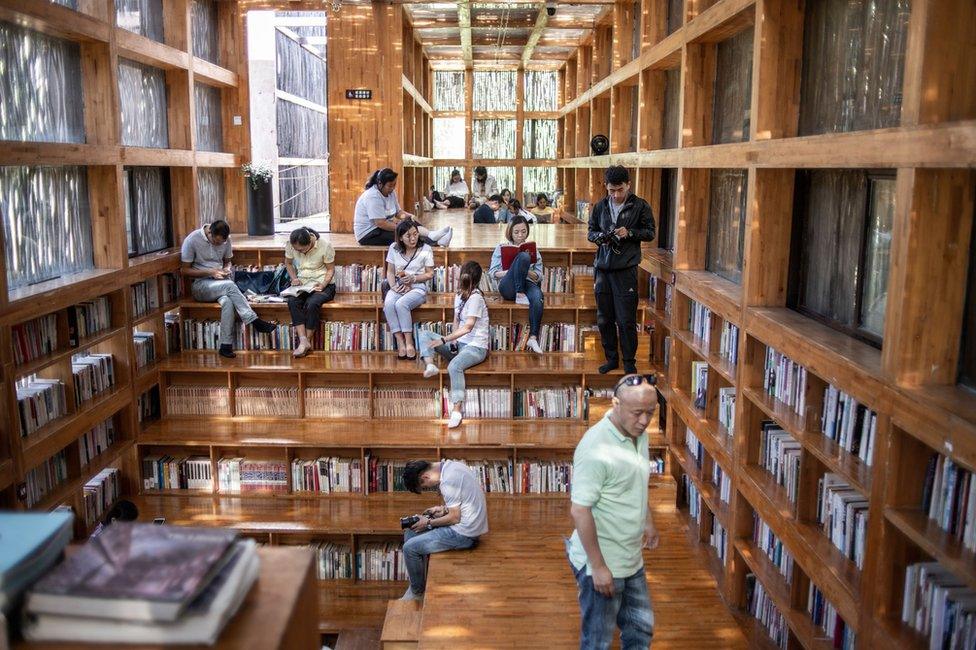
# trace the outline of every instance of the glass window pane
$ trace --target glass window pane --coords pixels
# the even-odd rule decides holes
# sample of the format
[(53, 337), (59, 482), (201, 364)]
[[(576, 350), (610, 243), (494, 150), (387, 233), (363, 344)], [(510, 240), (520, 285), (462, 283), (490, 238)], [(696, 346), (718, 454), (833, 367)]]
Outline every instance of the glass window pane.
[(194, 83), (195, 103), (196, 131), (196, 149), (204, 151), (223, 151), (222, 131), (221, 94), (220, 89), (200, 83)]
[(883, 336), (890, 258), (891, 234), (894, 216), (895, 181), (892, 177), (884, 179), (872, 179), (870, 185), (870, 198), (867, 227), (864, 275), (861, 304), (861, 327), (879, 338)]
[(544, 193), (551, 198), (556, 189), (556, 168), (552, 167), (523, 167), (523, 195), (527, 204), (534, 204), (534, 200), (530, 203), (527, 194), (535, 194)]
[(159, 42), (164, 42), (164, 31), (163, 0), (115, 0), (117, 26)]
[(85, 141), (82, 84), (79, 47), (76, 43), (56, 38), (0, 20), (0, 116), (0, 140), (7, 140), (80, 143)]
[(328, 119), (325, 113), (280, 98), (276, 103), (278, 148), (280, 157), (305, 159), (324, 158), (328, 152)]
[(749, 28), (733, 37), (719, 43), (717, 47), (714, 94), (712, 144), (748, 141), (749, 131), (751, 96), (751, 80), (753, 53), (753, 29)]
[(297, 41), (276, 30), (276, 83), (279, 90), (298, 96), (320, 106), (327, 106), (327, 68), (324, 59), (304, 48)]
[(665, 100), (663, 117), (664, 121), (662, 139), (662, 149), (677, 148), (679, 141), (679, 130), (680, 96), (681, 91), (680, 82), (680, 68), (674, 68), (666, 71), (665, 88)]
[(447, 166), (434, 167), (434, 187), (439, 192), (445, 192), (445, 190), (449, 184), (451, 172), (455, 168)]
[(525, 111), (557, 111), (558, 91), (558, 73), (554, 71), (529, 71), (524, 72), (524, 91)]
[[(499, 193), (505, 188), (514, 188), (515, 184), (516, 172), (515, 167), (506, 166), (504, 167), (487, 167), (488, 174), (495, 177), (498, 185)], [(473, 185), (473, 169), (468, 180), (469, 187)]]
[(443, 111), (465, 111), (465, 75), (464, 71), (434, 71), (434, 94), (433, 109)]
[(126, 213), (129, 221), (130, 239), (130, 254), (140, 255), (167, 248), (170, 244), (168, 185), (167, 172), (163, 168), (153, 167), (134, 167), (126, 169), (125, 175), (128, 202)]
[(716, 169), (711, 171), (709, 217), (707, 239), (706, 269), (738, 285), (741, 281), (745, 224), (747, 174), (746, 170), (736, 169)]
[(278, 177), (280, 202), (279, 221), (284, 222), (312, 216), (321, 217), (328, 211), (329, 200), (328, 187), (328, 167), (319, 165), (305, 165), (289, 169), (281, 166)]
[(168, 147), (167, 100), (165, 77), (163, 70), (125, 59), (120, 58), (118, 64), (118, 82), (121, 118), (121, 141), (123, 145), (134, 146), (164, 148)]
[(224, 174), (223, 170), (218, 168), (199, 168), (197, 172), (198, 182), (198, 222), (200, 226), (220, 219), (226, 219), (225, 205)]
[(12, 290), (94, 267), (91, 223), (86, 170), (82, 167), (46, 167), (0, 166), (0, 210), (4, 231), (8, 289)]
[(523, 159), (556, 159), (557, 132), (558, 120), (526, 120), (523, 124)]
[(433, 118), (433, 157), (441, 159), (466, 159), (465, 148), (465, 117), (455, 118)]
[(672, 251), (673, 247), (671, 235), (673, 225), (676, 221), (677, 205), (677, 170), (673, 168), (662, 168), (661, 173), (661, 198), (657, 218), (658, 227), (657, 231), (658, 239), (658, 247)]
[(667, 26), (666, 31), (668, 36), (682, 26), (683, 20), (684, 0), (667, 0)]
[(515, 111), (516, 71), (512, 70), (495, 70), (491, 71), (473, 71), (473, 111)]
[(473, 120), (472, 147), (472, 159), (512, 159), (516, 158), (515, 135), (516, 119), (490, 119), (488, 120)]
[(215, 0), (193, 0), (192, 4), (191, 27), (192, 48), (194, 56), (201, 58), (216, 64), (220, 66), (218, 35), (218, 9)]

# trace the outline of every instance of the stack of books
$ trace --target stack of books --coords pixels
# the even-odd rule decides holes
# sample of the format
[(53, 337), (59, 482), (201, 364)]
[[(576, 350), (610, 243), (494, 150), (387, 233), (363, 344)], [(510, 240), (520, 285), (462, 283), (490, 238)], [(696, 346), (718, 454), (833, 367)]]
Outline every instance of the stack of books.
[(68, 320), (69, 342), (70, 346), (78, 346), (83, 338), (90, 337), (110, 327), (111, 323), (111, 309), (109, 300), (107, 296), (103, 296), (90, 301), (80, 303), (68, 309)]
[(238, 540), (236, 532), (219, 529), (186, 528), (117, 522), (106, 528), (34, 585), (26, 598), (24, 636), (33, 641), (142, 643), (147, 644), (214, 644), (226, 624), (238, 610), (259, 573), (259, 561), (254, 540)]
[(15, 364), (22, 364), (44, 355), (52, 353), (57, 348), (57, 318), (55, 314), (50, 314), (11, 327), (13, 355)]
[(0, 513), (0, 600), (0, 611), (9, 613), (18, 602), (23, 592), (53, 566), (72, 537), (73, 516), (71, 512), (59, 510), (49, 513)]
[(151, 332), (145, 332), (137, 331), (133, 333), (133, 344), (135, 349), (136, 359), (136, 368), (140, 369), (146, 366), (155, 360), (156, 356), (155, 347), (155, 335)]
[(65, 384), (58, 379), (40, 378), (35, 375), (31, 375), (18, 381), (16, 390), (22, 437), (26, 437), (50, 422), (62, 416), (67, 413)]
[(75, 392), (75, 400), (76, 406), (80, 406), (85, 402), (92, 399), (97, 395), (111, 388), (115, 383), (113, 355), (101, 353), (93, 353), (72, 356), (72, 370)]
[(28, 507), (32, 507), (43, 500), (58, 486), (68, 480), (67, 447), (58, 452), (27, 472), (25, 479), (26, 487), (26, 503)]

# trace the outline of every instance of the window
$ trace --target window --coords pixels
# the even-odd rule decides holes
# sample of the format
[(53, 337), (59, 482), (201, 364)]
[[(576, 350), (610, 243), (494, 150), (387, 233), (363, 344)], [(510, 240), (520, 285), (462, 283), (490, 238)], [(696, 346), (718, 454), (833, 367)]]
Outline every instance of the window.
[(667, 0), (667, 19), (666, 32), (669, 36), (683, 25), (683, 16), (684, 4), (683, 0)]
[(82, 167), (46, 167), (0, 166), (0, 210), (5, 236), (8, 289), (12, 290), (93, 268), (92, 233), (86, 170)]
[(324, 158), (328, 152), (328, 119), (325, 113), (289, 101), (279, 100), (275, 102), (277, 114), (277, 140), (279, 157), (308, 159), (315, 158)]
[[(528, 194), (534, 194), (544, 193), (551, 199), (556, 189), (556, 168), (552, 167), (523, 167), (523, 197), (526, 197), (526, 203), (528, 203)], [(500, 190), (504, 187), (500, 182), (499, 188)]]
[(117, 26), (159, 42), (164, 42), (164, 31), (163, 0), (115, 0)]
[(716, 144), (747, 141), (749, 137), (751, 94), (751, 80), (753, 53), (753, 32), (751, 28), (717, 44), (714, 93), (712, 144)]
[(741, 282), (745, 225), (747, 172), (741, 169), (717, 169), (711, 171), (709, 212), (706, 257), (706, 269), (736, 284)]
[(525, 111), (557, 111), (558, 91), (558, 77), (555, 71), (530, 71), (524, 72), (524, 91)]
[(457, 160), (466, 158), (465, 147), (466, 134), (464, 116), (455, 118), (433, 118), (433, 157), (441, 159), (452, 159)]
[(196, 149), (204, 151), (223, 151), (221, 104), (221, 93), (220, 89), (200, 83), (194, 83), (196, 130)]
[(523, 159), (556, 159), (557, 130), (557, 120), (529, 120), (523, 122)]
[(79, 45), (5, 22), (0, 22), (0, 100), (0, 140), (80, 143), (85, 141), (82, 86)]
[(193, 55), (219, 65), (218, 20), (218, 9), (215, 0), (193, 0), (192, 4), (191, 25), (192, 35), (191, 33)]
[(962, 347), (960, 357), (960, 367), (959, 380), (963, 385), (976, 390), (976, 214), (974, 214), (970, 250), (970, 259), (962, 336)]
[(123, 145), (132, 146), (164, 148), (168, 147), (167, 100), (165, 77), (163, 70), (125, 59), (120, 58), (118, 65), (118, 83), (121, 118), (121, 141)]
[(677, 170), (673, 168), (662, 168), (661, 173), (661, 191), (659, 208), (656, 215), (657, 219), (657, 229), (658, 247), (667, 250), (673, 250), (672, 229), (676, 220), (678, 183), (677, 182)]
[(473, 111), (516, 111), (515, 93), (517, 76), (515, 70), (495, 70), (491, 71), (476, 71), (472, 72), (473, 84)]
[(279, 185), (280, 207), (279, 221), (284, 222), (311, 216), (322, 217), (328, 210), (328, 172), (327, 167), (309, 165), (296, 167), (292, 169), (280, 168), (278, 178)]
[(821, 0), (806, 5), (800, 111), (799, 135), (809, 135), (899, 126), (904, 63), (911, 0), (891, 0), (887, 2), (868, 0)]
[(169, 182), (169, 174), (167, 169), (156, 167), (125, 167), (123, 177), (123, 192), (127, 199), (125, 207), (129, 257), (150, 253), (170, 247), (172, 242), (170, 219)]
[[(498, 185), (499, 192), (506, 188), (512, 189), (514, 195), (516, 187), (516, 172), (515, 167), (487, 167), (488, 174), (495, 177)], [(473, 169), (468, 180), (469, 188), (473, 183)]]
[(836, 328), (878, 345), (882, 340), (887, 291), (890, 243), (894, 206), (895, 180), (891, 173), (874, 173), (862, 170), (814, 170), (798, 172), (791, 263), (789, 306)]
[(681, 82), (680, 67), (665, 71), (665, 86), (663, 120), (662, 149), (677, 148), (679, 143), (679, 127)]
[(472, 139), (472, 159), (512, 159), (516, 158), (515, 139), (515, 133), (516, 119), (489, 119), (487, 120), (473, 120)]
[(434, 71), (434, 86), (433, 109), (441, 111), (465, 111), (465, 75), (464, 71)]
[(305, 48), (290, 37), (276, 30), (275, 34), (276, 44), (276, 85), (277, 89), (306, 100), (320, 106), (327, 106), (327, 65), (321, 57)]
[(210, 223), (219, 219), (226, 219), (224, 183), (224, 177), (223, 170), (218, 168), (198, 168), (197, 172), (198, 178), (198, 195), (199, 225)]

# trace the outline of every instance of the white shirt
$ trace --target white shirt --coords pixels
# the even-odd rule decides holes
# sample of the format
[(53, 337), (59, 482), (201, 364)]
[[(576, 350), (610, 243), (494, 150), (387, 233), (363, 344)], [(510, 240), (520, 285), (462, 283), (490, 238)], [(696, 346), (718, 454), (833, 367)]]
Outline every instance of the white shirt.
[(497, 180), (494, 176), (488, 175), (483, 185), (475, 178), (472, 183), (472, 194), (476, 197), (486, 199), (495, 194), (498, 194)]
[(449, 527), (455, 532), (466, 537), (476, 538), (488, 532), (487, 508), (484, 490), (475, 473), (466, 464), (457, 461), (445, 460), (441, 462), (441, 475), (439, 488), (447, 508), (460, 507), (460, 522)]
[(460, 295), (456, 295), (454, 309), (456, 314), (461, 310), (458, 320), (459, 324), (463, 324), (472, 316), (476, 318), (475, 324), (471, 331), (456, 340), (460, 343), (490, 350), (490, 331), (488, 310), (483, 295), (478, 291), (474, 291), (465, 302), (462, 310), (461, 305), (462, 301)]
[[(394, 271), (394, 275), (399, 271), (405, 271), (407, 274), (418, 275), (425, 272), (427, 267), (434, 267), (434, 258), (432, 248), (427, 244), (421, 244), (416, 250), (416, 254), (412, 256), (405, 256), (399, 251), (395, 243), (390, 245), (386, 257), (386, 262), (392, 266)], [(426, 292), (427, 288), (427, 282), (417, 282), (412, 287)]]
[(399, 213), (400, 209), (395, 191), (388, 196), (384, 196), (375, 185), (362, 193), (356, 203), (354, 213), (354, 221), (353, 225), (355, 238), (359, 240), (373, 231), (378, 227), (372, 222), (376, 220), (389, 219)]
[(445, 190), (444, 194), (461, 198), (465, 198), (469, 194), (469, 190), (466, 181), (462, 180), (455, 183), (449, 183)]

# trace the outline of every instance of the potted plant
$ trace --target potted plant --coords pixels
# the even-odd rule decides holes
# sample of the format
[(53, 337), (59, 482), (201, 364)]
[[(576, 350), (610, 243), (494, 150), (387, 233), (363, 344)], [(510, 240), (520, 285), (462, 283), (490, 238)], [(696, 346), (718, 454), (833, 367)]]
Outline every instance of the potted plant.
[(273, 168), (267, 163), (250, 162), (242, 165), (241, 171), (247, 182), (248, 194), (248, 235), (274, 235), (273, 198), (273, 190), (272, 183), (274, 172)]

